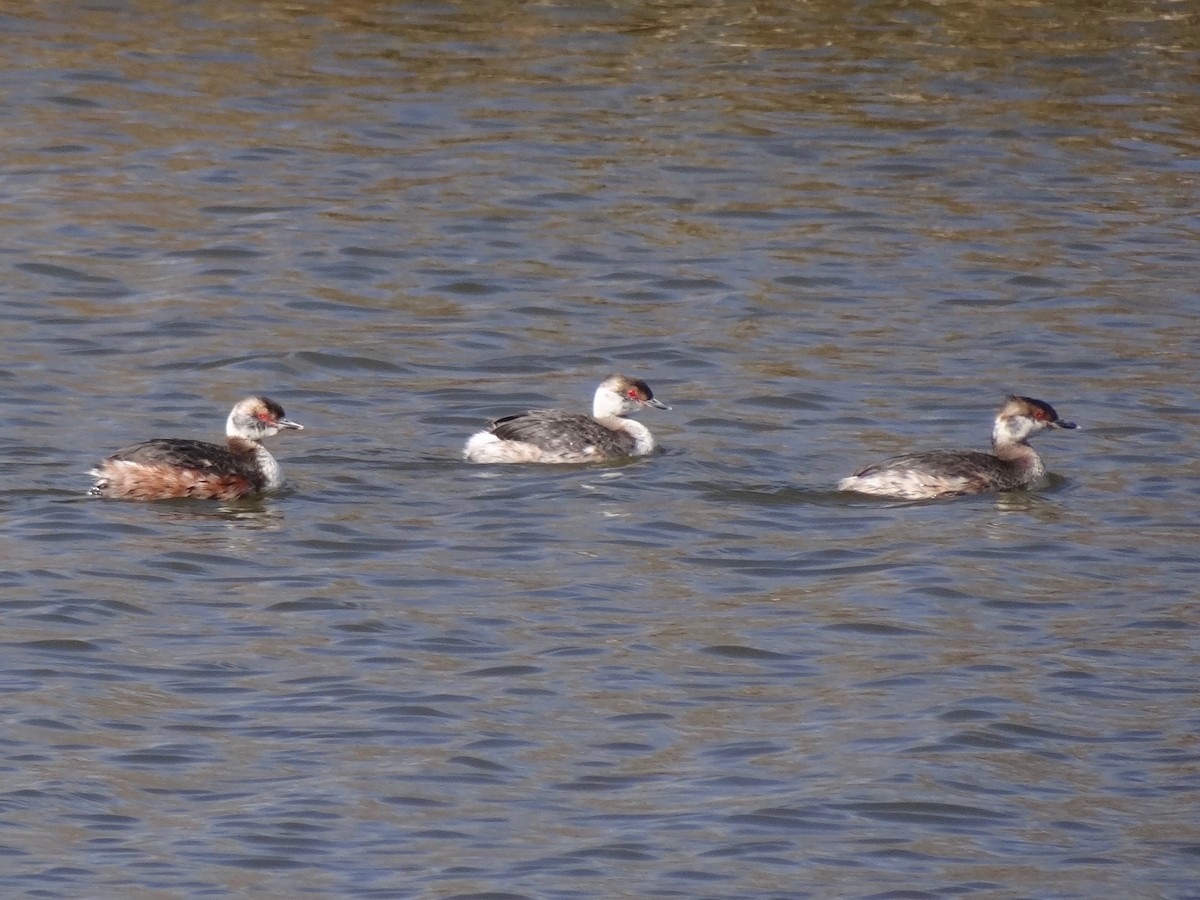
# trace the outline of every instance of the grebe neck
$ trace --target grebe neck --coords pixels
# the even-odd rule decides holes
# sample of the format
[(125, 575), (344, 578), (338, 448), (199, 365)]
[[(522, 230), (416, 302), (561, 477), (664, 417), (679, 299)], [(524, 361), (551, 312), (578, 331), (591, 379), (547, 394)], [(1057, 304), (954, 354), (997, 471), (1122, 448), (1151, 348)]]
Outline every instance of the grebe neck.
[(994, 435), (992, 446), (994, 455), (999, 459), (1029, 474), (1030, 478), (1043, 477), (1046, 471), (1043, 463), (1039, 455), (1027, 441), (1007, 439), (998, 441)]
[(618, 416), (595, 416), (599, 423), (612, 430), (627, 433), (634, 441), (634, 446), (630, 454), (634, 456), (647, 455), (656, 448), (656, 442), (649, 428), (635, 419)]
[(623, 399), (604, 386), (602, 384), (596, 391), (593, 398), (592, 417), (598, 420), (621, 417), (625, 414)]
[(284, 480), (280, 465), (271, 453), (262, 444), (254, 443), (254, 456), (256, 464), (265, 481), (264, 489), (269, 490), (275, 489), (282, 485)]

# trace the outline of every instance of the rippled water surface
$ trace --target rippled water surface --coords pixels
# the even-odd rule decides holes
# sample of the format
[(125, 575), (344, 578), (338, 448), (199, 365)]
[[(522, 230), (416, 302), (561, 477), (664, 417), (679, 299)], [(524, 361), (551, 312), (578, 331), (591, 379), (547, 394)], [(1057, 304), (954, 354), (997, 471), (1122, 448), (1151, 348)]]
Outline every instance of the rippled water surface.
[[(1198, 558), (1200, 17), (1186, 2), (876, 3), (480, 3), (10, 5), (3, 10), (0, 342), (0, 611), (0, 891), (7, 896), (674, 897), (1196, 897), (1200, 875)], [(262, 391), (307, 427), (273, 441), (290, 481), (282, 494), (238, 503), (119, 503), (85, 498), (88, 467), (121, 445), (155, 436), (216, 438), (233, 401)], [(831, 486), (859, 464), (917, 446), (986, 446), (992, 413), (1008, 391), (1044, 398), (1083, 429), (1038, 440), (1054, 479), (1041, 491), (914, 505), (838, 495)], [(596, 382), (614, 370), (645, 378), (674, 410), (644, 415), (665, 449), (653, 458), (599, 467), (472, 467), (458, 459), (463, 440), (487, 418), (538, 404), (586, 407)]]

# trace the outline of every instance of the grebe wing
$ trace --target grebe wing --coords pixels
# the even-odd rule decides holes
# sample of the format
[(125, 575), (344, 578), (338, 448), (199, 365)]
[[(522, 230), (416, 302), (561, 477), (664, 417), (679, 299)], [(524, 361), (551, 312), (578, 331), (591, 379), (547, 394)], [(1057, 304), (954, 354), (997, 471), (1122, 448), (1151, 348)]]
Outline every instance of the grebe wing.
[(632, 451), (635, 441), (627, 432), (611, 430), (588, 416), (561, 410), (531, 410), (497, 419), (489, 424), (489, 429), (498, 439), (532, 444), (550, 452), (584, 452), (591, 446), (609, 454), (624, 454)]
[(1000, 461), (990, 454), (981, 451), (965, 450), (936, 450), (898, 455), (864, 467), (853, 474), (857, 477), (879, 473), (884, 471), (900, 469), (931, 472), (953, 476), (964, 476), (978, 473), (980, 471), (991, 471), (1000, 467)]
[(94, 495), (126, 499), (155, 500), (175, 498), (234, 499), (263, 490), (264, 477), (254, 464), (253, 449), (247, 451), (233, 443), (228, 447), (206, 442), (174, 439), (157, 439), (125, 447), (107, 458), (90, 473), (98, 479), (91, 491)]
[(155, 439), (120, 449), (110, 456), (108, 460), (173, 466), (201, 470), (239, 470), (245, 463), (245, 456), (234, 452), (227, 447), (208, 442), (178, 439)]
[(943, 494), (979, 493), (993, 489), (1010, 476), (1003, 461), (986, 452), (970, 450), (936, 450), (899, 455), (866, 467), (853, 474), (852, 478), (895, 477), (918, 482), (928, 489), (937, 489)]

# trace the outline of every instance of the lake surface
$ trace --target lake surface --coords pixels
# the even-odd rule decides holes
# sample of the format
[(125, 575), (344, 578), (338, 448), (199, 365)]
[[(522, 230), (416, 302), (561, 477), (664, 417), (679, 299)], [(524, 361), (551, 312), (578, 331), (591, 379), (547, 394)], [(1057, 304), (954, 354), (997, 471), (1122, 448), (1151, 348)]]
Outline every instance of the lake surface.
[[(1200, 302), (1200, 12), (1184, 2), (876, 3), (498, 2), (406, 4), (158, 3), (11, 6), (3, 10), (0, 342), (0, 611), (0, 891), (14, 897), (1152, 897), (1200, 897), (1200, 553)], [(272, 441), (290, 481), (281, 494), (232, 504), (107, 502), (85, 497), (88, 467), (123, 444), (161, 436), (218, 439), (230, 405), (250, 393), (267, 393), (307, 428)], [(986, 445), (993, 413), (1008, 392), (1043, 398), (1083, 428), (1038, 439), (1053, 480), (1038, 492), (900, 504), (836, 493), (832, 485), (859, 465), (908, 448)], [(596, 467), (475, 467), (460, 461), (462, 442), (488, 418), (536, 405), (588, 406), (594, 386), (613, 370), (644, 378), (673, 410), (643, 415), (664, 448), (653, 458)]]

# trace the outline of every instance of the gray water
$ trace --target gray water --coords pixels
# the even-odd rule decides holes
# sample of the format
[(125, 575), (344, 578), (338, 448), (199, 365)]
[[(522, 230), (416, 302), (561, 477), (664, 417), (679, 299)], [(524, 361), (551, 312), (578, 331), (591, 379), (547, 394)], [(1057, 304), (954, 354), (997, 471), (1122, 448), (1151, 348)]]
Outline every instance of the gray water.
[[(423, 4), (148, 3), (11, 5), (3, 9), (0, 361), (0, 611), (0, 893), (42, 897), (1200, 897), (1198, 576), (1200, 13), (1183, 2), (880, 3), (487, 2)], [(282, 494), (238, 503), (120, 503), (86, 498), (88, 467), (124, 443), (161, 436), (217, 439), (233, 401), (266, 392), (307, 428), (272, 442), (290, 480)], [(831, 486), (857, 466), (907, 448), (986, 445), (993, 412), (1008, 391), (1043, 398), (1083, 429), (1038, 440), (1054, 478), (1040, 491), (914, 505), (840, 495)], [(645, 378), (674, 410), (643, 415), (665, 449), (653, 458), (599, 467), (472, 467), (459, 460), (463, 440), (489, 418), (535, 405), (587, 407), (596, 382), (614, 370)]]

